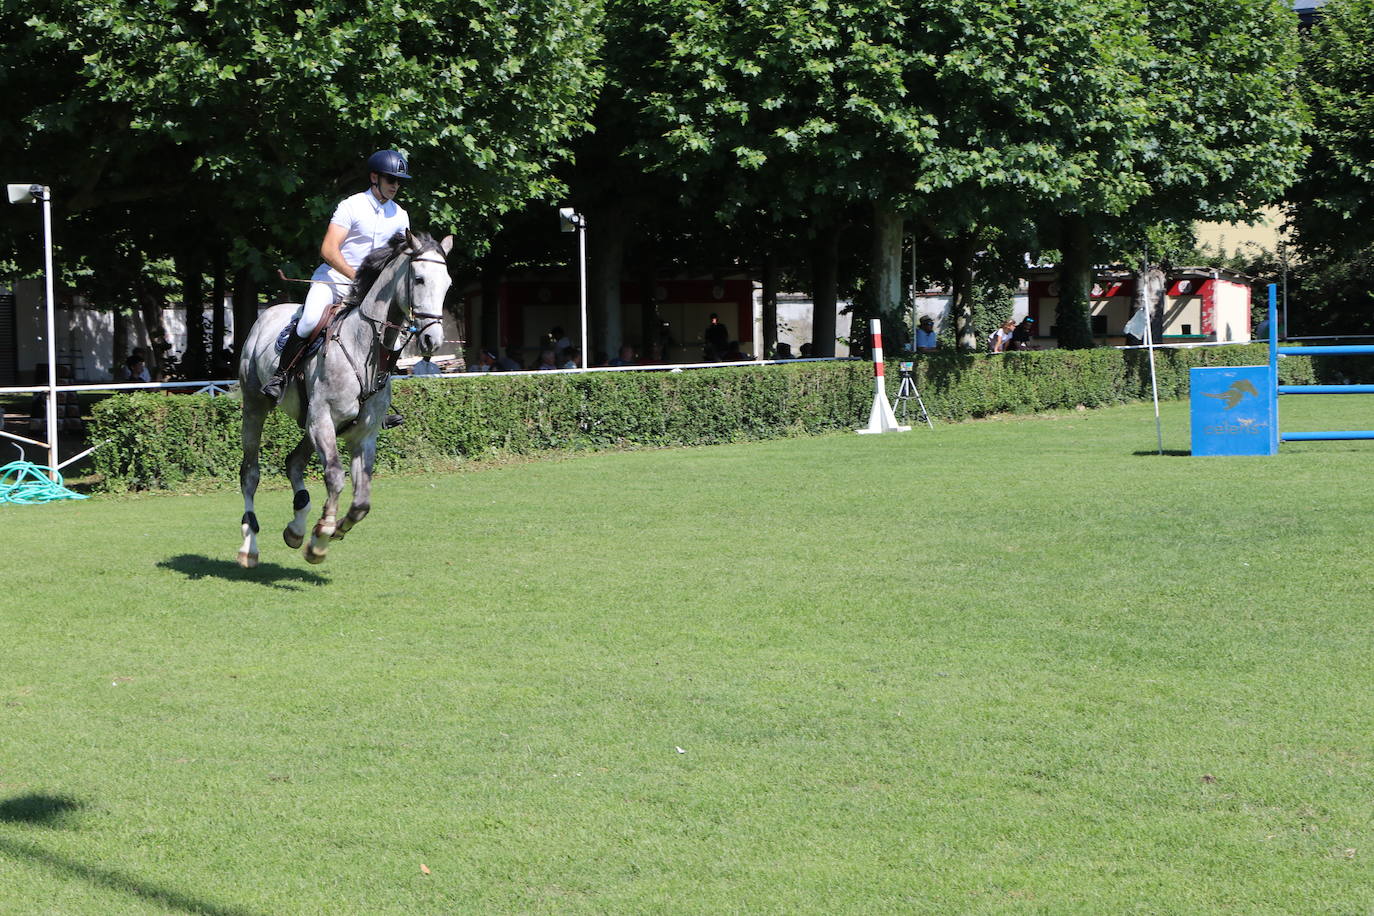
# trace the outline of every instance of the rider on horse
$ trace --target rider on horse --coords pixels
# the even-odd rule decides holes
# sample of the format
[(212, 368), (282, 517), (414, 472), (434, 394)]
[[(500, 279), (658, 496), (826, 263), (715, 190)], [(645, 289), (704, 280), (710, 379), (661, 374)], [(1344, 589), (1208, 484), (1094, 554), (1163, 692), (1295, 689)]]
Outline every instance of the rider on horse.
[(265, 396), (279, 400), (287, 381), (299, 362), (311, 336), (328, 306), (345, 295), (358, 267), (369, 253), (385, 246), (395, 234), (409, 229), (408, 214), (394, 201), (402, 181), (410, 178), (405, 159), (395, 150), (376, 151), (368, 160), (371, 187), (341, 201), (329, 223), (320, 250), (324, 261), (314, 273), (302, 314), (279, 359), (277, 370), (261, 390)]

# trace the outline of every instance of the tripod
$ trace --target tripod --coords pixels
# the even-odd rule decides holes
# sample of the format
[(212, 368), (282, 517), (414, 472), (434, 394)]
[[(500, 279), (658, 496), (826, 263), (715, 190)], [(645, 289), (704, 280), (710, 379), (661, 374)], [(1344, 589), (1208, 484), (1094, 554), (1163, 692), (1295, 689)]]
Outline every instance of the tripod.
[(899, 423), (906, 423), (910, 403), (914, 398), (919, 408), (919, 412), (916, 419), (925, 422), (933, 431), (933, 424), (919, 392), (914, 383), (912, 371), (904, 365), (900, 372), (901, 382), (894, 401), (894, 407)]

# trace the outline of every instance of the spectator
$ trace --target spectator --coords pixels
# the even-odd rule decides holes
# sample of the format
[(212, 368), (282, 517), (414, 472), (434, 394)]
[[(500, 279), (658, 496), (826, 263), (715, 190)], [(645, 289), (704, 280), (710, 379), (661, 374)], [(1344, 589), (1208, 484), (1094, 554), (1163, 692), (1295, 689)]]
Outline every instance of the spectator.
[(808, 359), (813, 357), (813, 344), (810, 342), (803, 342), (799, 348), (800, 358)]
[(1013, 330), (1010, 349), (1017, 350), (1032, 350), (1032, 341), (1034, 334), (1034, 319), (1027, 316)]
[(126, 359), (124, 364), (118, 372), (118, 380), (126, 382), (151, 382), (151, 376), (147, 368), (145, 352), (142, 348), (136, 348)]
[(477, 372), (487, 372), (494, 371), (497, 366), (497, 358), (490, 350), (483, 349), (479, 351), (477, 361), (470, 371)]
[(504, 356), (497, 363), (498, 368), (502, 371), (523, 371), (522, 353), (519, 347), (512, 345), (506, 348)]
[(610, 361), (608, 365), (617, 367), (622, 366), (631, 366), (636, 365), (636, 355), (634, 347), (630, 344), (623, 344), (620, 348), (618, 357)]
[(1011, 319), (1006, 319), (999, 329), (995, 330), (988, 336), (988, 353), (1002, 353), (1007, 351), (1016, 325), (1015, 321)]
[(720, 320), (717, 313), (710, 313), (709, 322), (703, 333), (704, 344), (703, 355), (705, 361), (719, 361), (727, 351), (730, 342), (727, 328)]
[(774, 359), (779, 360), (785, 360), (792, 359), (793, 355), (789, 344), (785, 342), (778, 342), (775, 349)]
[(922, 317), (918, 323), (915, 338), (915, 347), (917, 352), (926, 353), (935, 352), (937, 348), (937, 340), (934, 328), (933, 318), (927, 315)]
[(538, 360), (534, 368), (536, 370), (549, 370), (559, 368), (555, 352), (550, 346), (546, 346), (541, 349)]
[(553, 326), (547, 334), (547, 341), (557, 355), (572, 346), (571, 342), (564, 330), (561, 326)]
[(726, 351), (722, 358), (725, 361), (742, 361), (750, 359), (748, 355), (744, 354), (738, 341), (731, 340), (728, 344)]
[(558, 368), (565, 369), (574, 369), (579, 368), (579, 360), (580, 352), (577, 347), (569, 346), (560, 351), (556, 360)]

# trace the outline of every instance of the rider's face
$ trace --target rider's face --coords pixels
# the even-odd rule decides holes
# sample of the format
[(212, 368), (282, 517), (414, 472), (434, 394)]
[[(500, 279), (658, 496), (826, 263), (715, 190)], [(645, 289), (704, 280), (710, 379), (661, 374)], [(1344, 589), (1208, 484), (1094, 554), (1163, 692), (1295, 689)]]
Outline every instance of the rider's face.
[(387, 201), (394, 199), (400, 189), (400, 180), (392, 176), (373, 172), (374, 187), (380, 200)]

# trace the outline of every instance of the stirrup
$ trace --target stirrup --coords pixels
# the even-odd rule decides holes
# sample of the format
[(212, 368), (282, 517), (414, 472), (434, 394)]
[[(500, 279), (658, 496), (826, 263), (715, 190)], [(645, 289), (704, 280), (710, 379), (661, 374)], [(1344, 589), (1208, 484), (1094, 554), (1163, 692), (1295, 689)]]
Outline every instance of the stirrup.
[(279, 401), (283, 393), (286, 382), (286, 371), (278, 370), (261, 389), (261, 394), (266, 397)]

